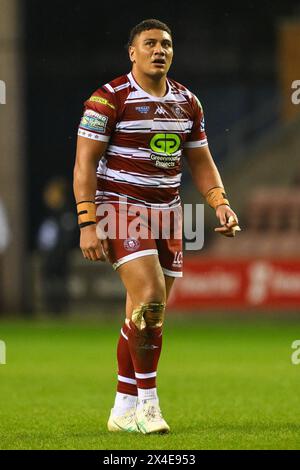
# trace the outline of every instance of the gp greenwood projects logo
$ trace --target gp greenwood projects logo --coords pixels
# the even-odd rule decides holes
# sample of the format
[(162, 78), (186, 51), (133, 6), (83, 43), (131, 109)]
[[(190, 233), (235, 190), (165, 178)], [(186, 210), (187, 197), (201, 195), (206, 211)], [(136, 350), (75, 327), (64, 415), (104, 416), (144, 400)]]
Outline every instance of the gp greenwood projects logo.
[(0, 104), (6, 104), (6, 85), (4, 81), (2, 80), (0, 80)]

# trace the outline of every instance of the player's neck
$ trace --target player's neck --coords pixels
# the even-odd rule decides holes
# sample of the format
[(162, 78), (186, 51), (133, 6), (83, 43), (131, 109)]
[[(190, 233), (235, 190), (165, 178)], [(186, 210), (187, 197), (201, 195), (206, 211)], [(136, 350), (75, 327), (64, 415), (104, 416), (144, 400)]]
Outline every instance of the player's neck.
[(144, 74), (139, 73), (137, 70), (133, 70), (132, 72), (135, 80), (140, 87), (147, 93), (156, 97), (162, 97), (166, 95), (167, 91), (167, 80), (165, 75), (159, 78), (150, 77)]

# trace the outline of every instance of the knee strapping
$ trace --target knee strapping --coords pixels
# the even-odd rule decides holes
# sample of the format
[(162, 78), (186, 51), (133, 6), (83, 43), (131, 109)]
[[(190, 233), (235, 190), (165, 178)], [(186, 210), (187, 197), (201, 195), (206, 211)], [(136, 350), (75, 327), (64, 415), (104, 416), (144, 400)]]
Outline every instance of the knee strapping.
[(155, 328), (163, 326), (165, 308), (166, 304), (164, 303), (152, 302), (142, 304), (132, 312), (132, 321), (139, 330), (141, 330), (147, 327), (151, 328)]

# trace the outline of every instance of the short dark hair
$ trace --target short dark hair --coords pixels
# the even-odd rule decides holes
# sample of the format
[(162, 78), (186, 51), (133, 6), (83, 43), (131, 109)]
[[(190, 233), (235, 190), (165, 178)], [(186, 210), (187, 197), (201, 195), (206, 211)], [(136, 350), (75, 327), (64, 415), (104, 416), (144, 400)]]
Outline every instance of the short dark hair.
[(141, 32), (150, 30), (151, 29), (157, 29), (165, 31), (172, 37), (172, 33), (170, 28), (164, 23), (159, 20), (155, 19), (146, 19), (141, 22), (132, 28), (129, 35), (129, 39), (127, 45), (127, 47), (131, 46), (136, 36), (140, 34)]

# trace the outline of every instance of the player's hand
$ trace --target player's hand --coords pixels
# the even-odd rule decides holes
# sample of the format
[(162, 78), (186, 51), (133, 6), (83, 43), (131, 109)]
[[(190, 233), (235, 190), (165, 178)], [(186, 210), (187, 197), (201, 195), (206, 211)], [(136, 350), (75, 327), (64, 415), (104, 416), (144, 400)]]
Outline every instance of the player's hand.
[(219, 220), (221, 227), (215, 228), (215, 232), (217, 232), (227, 237), (234, 237), (237, 231), (241, 231), (241, 230), (238, 224), (238, 217), (231, 208), (227, 205), (219, 205), (216, 210), (216, 215)]
[(97, 235), (96, 230), (96, 223), (85, 227), (80, 230), (80, 247), (82, 251), (84, 258), (93, 261), (105, 261), (108, 253), (108, 245), (107, 240), (100, 240)]

